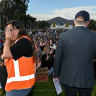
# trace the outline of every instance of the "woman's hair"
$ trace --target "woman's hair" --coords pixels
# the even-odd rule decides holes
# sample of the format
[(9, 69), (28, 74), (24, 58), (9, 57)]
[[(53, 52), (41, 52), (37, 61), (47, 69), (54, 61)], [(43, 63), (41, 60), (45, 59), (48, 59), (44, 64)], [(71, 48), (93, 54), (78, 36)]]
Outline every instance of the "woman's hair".
[(18, 38), (19, 37), (21, 37), (23, 35), (27, 35), (27, 33), (24, 26), (23, 27), (22, 23), (17, 20), (12, 20), (8, 22), (7, 21), (7, 25), (11, 24), (14, 30), (14, 28), (15, 28), (19, 30)]
[(11, 24), (14, 30), (14, 28), (15, 28), (19, 30), (18, 38), (19, 38), (24, 35), (25, 36), (27, 36), (31, 39), (32, 43), (31, 41), (33, 52), (33, 57), (35, 54), (35, 45), (32, 39), (28, 34), (26, 31), (25, 27), (23, 25), (20, 21), (16, 20), (12, 20), (8, 22), (7, 25)]

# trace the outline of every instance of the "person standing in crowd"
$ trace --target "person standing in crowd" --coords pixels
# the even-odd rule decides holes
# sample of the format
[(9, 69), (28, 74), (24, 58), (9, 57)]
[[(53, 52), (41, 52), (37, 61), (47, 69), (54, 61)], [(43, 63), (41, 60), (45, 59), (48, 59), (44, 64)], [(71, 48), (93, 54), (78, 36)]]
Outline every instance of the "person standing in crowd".
[(79, 96), (91, 96), (91, 94), (92, 86), (93, 86), (95, 82), (94, 69), (92, 61), (95, 57), (96, 59), (96, 34), (87, 29), (87, 27), (89, 23), (90, 18), (90, 14), (87, 11), (83, 10), (81, 11), (79, 11), (75, 16), (74, 25), (75, 23), (75, 28), (72, 29), (62, 33), (59, 38), (58, 44), (57, 46), (55, 59), (54, 64), (54, 76), (53, 80), (60, 81), (64, 86), (66, 96), (77, 96), (77, 89), (79, 93)]
[[(16, 20), (13, 20), (8, 22), (6, 27), (5, 30), (5, 41), (3, 50), (2, 59), (4, 59), (8, 74), (7, 80), (5, 88), (6, 92), (6, 96), (27, 96), (27, 94), (31, 91), (33, 86), (34, 86), (35, 82), (35, 62), (34, 58), (35, 46), (31, 38), (28, 36), (24, 27), (20, 22)], [(15, 43), (12, 43), (13, 42)]]

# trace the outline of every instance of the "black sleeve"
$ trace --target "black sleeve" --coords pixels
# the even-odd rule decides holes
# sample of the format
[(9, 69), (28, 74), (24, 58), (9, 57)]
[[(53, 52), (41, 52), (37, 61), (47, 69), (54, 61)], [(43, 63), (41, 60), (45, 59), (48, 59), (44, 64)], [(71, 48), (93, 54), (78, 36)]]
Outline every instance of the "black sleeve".
[(16, 60), (21, 57), (23, 56), (27, 57), (31, 57), (33, 54), (32, 46), (30, 41), (26, 38), (23, 38), (18, 41), (11, 47), (10, 48), (11, 53), (14, 59)]

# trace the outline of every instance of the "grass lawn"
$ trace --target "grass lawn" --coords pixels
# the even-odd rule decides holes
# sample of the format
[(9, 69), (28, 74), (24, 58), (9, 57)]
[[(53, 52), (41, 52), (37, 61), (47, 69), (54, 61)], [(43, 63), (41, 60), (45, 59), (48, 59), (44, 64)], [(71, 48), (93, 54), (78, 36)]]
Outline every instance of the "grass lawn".
[[(44, 82), (36, 83), (32, 92), (32, 96), (57, 96), (56, 94), (56, 92), (53, 84), (52, 77), (51, 75), (49, 78), (49, 81), (48, 82)], [(93, 87), (92, 92), (92, 96), (96, 96), (96, 83)], [(64, 91), (64, 89), (62, 85), (63, 91), (60, 95), (57, 95), (59, 96), (65, 96)], [(5, 92), (3, 92), (0, 96), (5, 96)], [(78, 96), (79, 96), (79, 95), (78, 94)]]

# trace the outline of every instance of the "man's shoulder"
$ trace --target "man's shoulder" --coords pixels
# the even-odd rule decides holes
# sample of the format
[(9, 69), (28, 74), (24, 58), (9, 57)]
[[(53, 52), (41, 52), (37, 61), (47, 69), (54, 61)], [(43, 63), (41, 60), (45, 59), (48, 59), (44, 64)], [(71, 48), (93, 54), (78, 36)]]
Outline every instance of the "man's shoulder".
[(67, 33), (72, 31), (74, 29), (70, 29), (68, 30), (67, 30), (61, 33), (61, 35), (63, 35), (67, 34)]
[(71, 33), (73, 29), (68, 29), (70, 30), (65, 31), (61, 33), (60, 32), (60, 37), (64, 37)]

